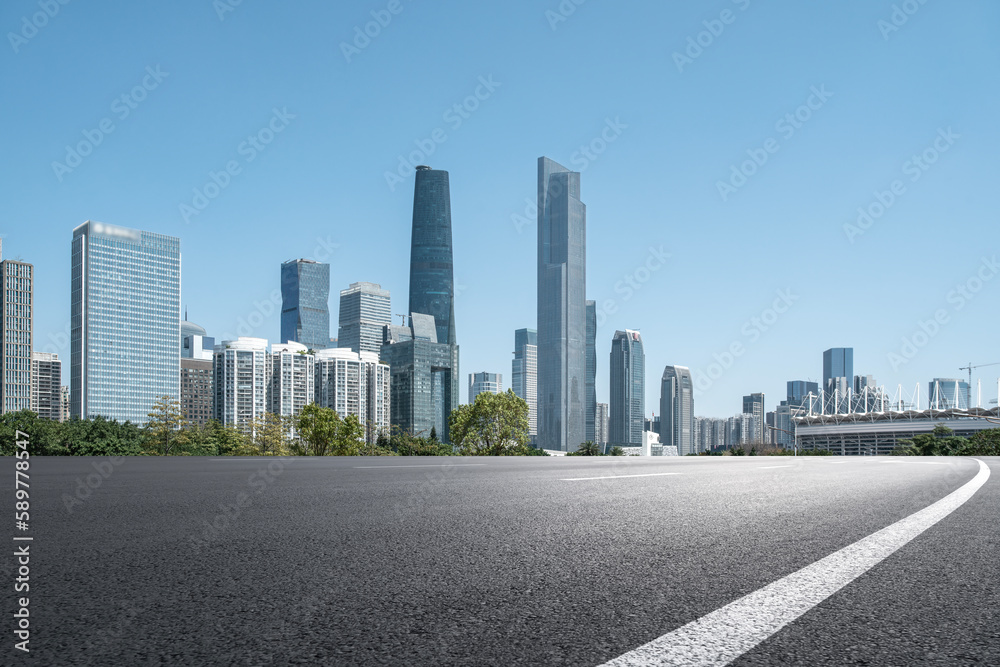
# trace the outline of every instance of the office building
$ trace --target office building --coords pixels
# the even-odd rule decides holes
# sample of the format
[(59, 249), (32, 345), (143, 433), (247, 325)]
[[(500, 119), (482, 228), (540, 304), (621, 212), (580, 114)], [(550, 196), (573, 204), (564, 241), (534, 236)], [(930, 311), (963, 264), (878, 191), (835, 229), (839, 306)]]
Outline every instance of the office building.
[(390, 291), (384, 289), (378, 284), (367, 282), (356, 282), (340, 292), (338, 346), (358, 352), (371, 352), (377, 355), (380, 351), (383, 338), (383, 328), (391, 323)]
[(595, 444), (604, 445), (608, 444), (609, 426), (609, 405), (606, 403), (597, 403), (595, 411)]
[(9, 259), (0, 261), (0, 348), (0, 414), (30, 409), (32, 386), (33, 287), (33, 265), (22, 261)]
[(180, 323), (181, 341), (180, 355), (182, 359), (212, 360), (215, 343), (214, 337), (209, 337), (204, 328), (192, 322), (188, 321), (185, 314), (185, 319)]
[(753, 394), (743, 396), (743, 413), (753, 415), (757, 431), (749, 435), (751, 442), (764, 444), (769, 441), (766, 431), (765, 406), (764, 393), (751, 393)]
[(69, 386), (64, 385), (60, 388), (61, 404), (61, 412), (60, 421), (64, 422), (69, 420), (71, 415), (70, 404), (70, 395)]
[(31, 374), (31, 404), (30, 409), (37, 414), (39, 418), (54, 421), (62, 421), (62, 407), (61, 362), (57, 354), (34, 351), (32, 355)]
[(816, 414), (822, 413), (822, 406), (820, 402), (820, 394), (819, 383), (805, 380), (787, 381), (786, 399), (789, 405), (794, 408), (802, 408), (807, 415), (811, 411)]
[(928, 384), (928, 408), (939, 410), (953, 409), (966, 410), (970, 408), (970, 386), (967, 381), (953, 378), (934, 378)]
[(419, 165), (416, 169), (412, 226), (409, 289), (409, 312), (433, 316), (437, 330), (437, 343), (457, 345), (454, 304), (453, 257), (449, 173), (443, 170), (436, 170)]
[(305, 406), (315, 402), (315, 355), (309, 353), (310, 348), (303, 344), (295, 342), (271, 345), (270, 364), (269, 411), (283, 417), (297, 417)]
[(284, 261), (281, 266), (281, 288), (282, 300), (281, 323), (281, 343), (298, 342), (313, 350), (323, 349), (331, 345), (329, 302), (330, 281), (329, 264), (303, 259)]
[(71, 322), (70, 385), (72, 414), (83, 419), (99, 416), (144, 425), (156, 401), (164, 396), (180, 399), (180, 242), (178, 238), (88, 220), (73, 231), (71, 274)]
[(664, 446), (677, 446), (678, 454), (682, 456), (692, 453), (696, 453), (693, 428), (694, 412), (693, 385), (690, 371), (687, 367), (667, 365), (664, 370), (661, 380), (660, 413), (660, 429), (661, 441)]
[(208, 359), (198, 358), (191, 358), (182, 356), (180, 360), (180, 408), (182, 417), (185, 423), (200, 426), (206, 424), (213, 416), (212, 408), (214, 395), (213, 388), (213, 363), (211, 355)]
[(538, 232), (537, 321), (538, 325), (538, 443), (542, 449), (575, 451), (586, 438), (586, 208), (580, 199), (580, 173), (571, 171), (548, 158), (538, 158), (537, 200)]
[(240, 337), (235, 340), (223, 341), (215, 346), (213, 362), (213, 414), (215, 419), (224, 425), (231, 425), (243, 428), (264, 415), (268, 408), (268, 396), (271, 379), (271, 358), (267, 351), (268, 341), (262, 338)]
[(851, 383), (854, 377), (853, 362), (853, 348), (831, 348), (823, 352), (823, 374), (824, 414), (838, 414), (850, 412), (849, 398)]
[(588, 441), (595, 441), (596, 433), (596, 378), (597, 368), (596, 337), (597, 333), (596, 302), (588, 299), (585, 303), (586, 313), (586, 371), (585, 436)]
[(537, 436), (537, 330), (524, 328), (515, 331), (515, 348), (513, 354), (511, 383), (513, 392), (527, 402), (529, 411), (529, 434), (533, 443)]
[(502, 379), (502, 374), (485, 372), (477, 372), (469, 375), (469, 387), (468, 400), (469, 404), (474, 403), (476, 395), (485, 392), (498, 394), (503, 392)]
[(335, 410), (342, 419), (350, 415), (356, 415), (365, 427), (366, 441), (374, 445), (379, 435), (388, 435), (390, 431), (390, 367), (380, 361), (377, 354), (366, 351), (358, 352), (345, 348), (330, 348), (316, 352), (315, 381), (315, 401), (320, 406)]
[(773, 426), (775, 427), (772, 433), (773, 438), (772, 442), (780, 447), (787, 448), (792, 446), (794, 439), (794, 424), (792, 420), (792, 416), (807, 415), (809, 410), (802, 411), (801, 409), (791, 405), (789, 401), (785, 400), (780, 402), (773, 413), (774, 417)]
[(609, 442), (614, 445), (627, 446), (641, 446), (644, 427), (644, 391), (645, 385), (644, 370), (645, 360), (642, 340), (638, 331), (629, 330), (615, 332), (612, 342), (610, 358)]

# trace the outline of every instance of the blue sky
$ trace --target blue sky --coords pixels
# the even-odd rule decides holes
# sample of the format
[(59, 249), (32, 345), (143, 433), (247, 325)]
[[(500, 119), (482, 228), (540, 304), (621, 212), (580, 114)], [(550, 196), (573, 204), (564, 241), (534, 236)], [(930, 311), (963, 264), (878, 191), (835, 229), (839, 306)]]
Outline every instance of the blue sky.
[[(71, 229), (88, 219), (180, 236), (183, 256), (182, 299), (193, 319), (218, 337), (245, 332), (277, 340), (280, 322), (272, 300), (282, 260), (306, 256), (331, 262), (333, 332), (336, 328), (337, 292), (353, 281), (376, 281), (393, 292), (393, 312), (405, 312), (413, 179), (408, 165), (397, 183), (392, 173), (423, 145), (421, 162), (451, 173), (458, 334), (463, 378), (473, 371), (501, 372), (508, 387), (514, 329), (535, 324), (536, 228), (531, 210), (539, 155), (582, 170), (582, 198), (588, 208), (588, 293), (604, 311), (598, 337), (598, 400), (607, 401), (608, 357), (614, 329), (640, 329), (646, 349), (646, 413), (659, 412), (659, 379), (665, 364), (688, 365), (700, 380), (695, 413), (713, 417), (738, 413), (743, 393), (765, 391), (769, 410), (784, 396), (786, 379), (819, 379), (824, 348), (854, 346), (856, 371), (909, 393), (934, 377), (956, 377), (965, 363), (1000, 362), (997, 174), (1000, 151), (1000, 4), (985, 1), (713, 2), (378, 2), (273, 4), (260, 2), (98, 3), (10, 0), (0, 10), (3, 105), (3, 254), (36, 264), (36, 349), (67, 353)], [(987, 400), (995, 397), (1000, 365), (979, 370)], [(82, 143), (85, 156), (66, 155)]]

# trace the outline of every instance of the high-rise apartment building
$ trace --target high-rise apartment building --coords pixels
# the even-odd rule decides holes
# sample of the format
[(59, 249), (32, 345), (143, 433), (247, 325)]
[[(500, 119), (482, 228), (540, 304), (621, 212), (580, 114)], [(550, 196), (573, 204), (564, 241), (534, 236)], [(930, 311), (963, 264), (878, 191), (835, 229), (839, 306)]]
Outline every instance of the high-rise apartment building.
[(759, 443), (765, 443), (769, 441), (768, 434), (766, 433), (765, 406), (765, 399), (763, 393), (751, 393), (753, 394), (743, 396), (743, 413), (752, 415), (754, 418), (754, 423), (757, 430), (753, 434), (749, 434), (750, 442)]
[(306, 345), (295, 342), (271, 345), (270, 361), (269, 411), (284, 418), (298, 416), (306, 405), (315, 402), (315, 356), (309, 353), (309, 349)]
[(849, 395), (854, 374), (853, 365), (853, 348), (831, 348), (823, 352), (823, 374), (824, 414), (837, 414), (850, 412)]
[(213, 408), (214, 418), (224, 425), (244, 427), (264, 415), (267, 410), (271, 377), (271, 358), (267, 351), (268, 341), (264, 338), (240, 337), (235, 340), (223, 341), (215, 346), (213, 364), (213, 385), (214, 395)]
[(174, 237), (89, 221), (73, 230), (71, 274), (71, 322), (70, 385), (72, 414), (84, 419), (99, 416), (144, 425), (158, 397), (169, 396), (176, 400), (180, 397), (180, 240)]
[(30, 409), (37, 414), (39, 418), (54, 421), (62, 421), (62, 397), (61, 374), (61, 362), (56, 353), (36, 352), (32, 353), (31, 376), (31, 404)]
[(391, 324), (390, 292), (384, 289), (378, 284), (367, 282), (356, 282), (340, 292), (338, 343), (339, 348), (347, 348), (355, 352), (363, 351), (378, 354), (382, 346), (384, 326)]
[(515, 394), (527, 402), (529, 411), (529, 434), (534, 443), (537, 436), (537, 333), (535, 329), (516, 329), (512, 366), (512, 388)]
[(31, 408), (32, 377), (33, 293), (33, 265), (17, 260), (2, 260), (0, 264), (0, 348), (0, 414), (25, 410)]
[(380, 361), (377, 354), (366, 351), (358, 352), (345, 348), (331, 348), (316, 352), (315, 385), (315, 401), (320, 406), (335, 410), (342, 419), (350, 415), (356, 415), (365, 427), (367, 443), (374, 444), (380, 434), (388, 435), (390, 430), (390, 367)]
[(586, 208), (580, 199), (580, 175), (545, 157), (538, 158), (537, 200), (538, 234), (537, 323), (538, 327), (538, 444), (543, 449), (575, 451), (586, 438)]
[(586, 312), (586, 375), (585, 436), (587, 441), (596, 442), (596, 384), (597, 364), (596, 341), (597, 330), (596, 301), (588, 300), (585, 302)]
[(330, 333), (329, 293), (330, 283), (329, 264), (306, 259), (284, 261), (281, 266), (281, 286), (282, 300), (281, 323), (281, 343), (298, 342), (313, 350), (323, 349), (331, 346)]
[(692, 377), (688, 367), (667, 365), (664, 369), (661, 379), (660, 412), (660, 441), (665, 446), (677, 446), (678, 455), (683, 456), (696, 452), (694, 437), (694, 406)]
[(595, 444), (604, 445), (608, 443), (609, 429), (609, 405), (606, 403), (597, 403), (595, 411)]
[(469, 375), (469, 391), (468, 396), (470, 404), (474, 403), (476, 395), (486, 392), (491, 393), (498, 394), (503, 392), (502, 379), (502, 374), (485, 372), (478, 372)]
[(627, 446), (642, 446), (643, 440), (645, 403), (644, 398), (645, 379), (644, 374), (645, 358), (641, 336), (638, 331), (628, 330), (620, 331), (615, 332), (612, 342), (610, 360), (609, 442), (614, 445)]
[(181, 357), (180, 362), (180, 409), (183, 420), (187, 423), (200, 426), (206, 424), (213, 416), (213, 363), (212, 359)]

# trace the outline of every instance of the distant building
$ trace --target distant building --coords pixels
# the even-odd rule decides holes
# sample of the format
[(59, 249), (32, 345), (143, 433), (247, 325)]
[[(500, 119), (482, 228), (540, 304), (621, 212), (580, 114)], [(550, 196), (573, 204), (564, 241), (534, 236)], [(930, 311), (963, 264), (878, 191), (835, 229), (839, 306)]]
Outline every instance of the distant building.
[(3, 315), (0, 319), (0, 414), (30, 409), (32, 394), (33, 293), (33, 265), (16, 260), (2, 260), (0, 264), (0, 311)]
[(477, 372), (469, 375), (469, 390), (468, 395), (470, 405), (474, 402), (477, 395), (485, 392), (498, 394), (503, 392), (502, 379), (502, 374), (485, 372)]
[(512, 388), (515, 394), (527, 402), (529, 410), (529, 434), (533, 442), (537, 435), (537, 332), (533, 329), (516, 329), (515, 334), (514, 357), (512, 363)]
[(660, 426), (661, 442), (666, 446), (675, 446), (681, 456), (696, 452), (694, 440), (694, 412), (693, 385), (690, 371), (687, 367), (667, 365), (664, 369), (661, 381), (660, 412)]
[(180, 361), (180, 407), (183, 420), (187, 423), (200, 426), (206, 424), (213, 416), (212, 408), (214, 395), (213, 388), (213, 362), (211, 358), (207, 359), (182, 357)]
[(586, 208), (580, 199), (580, 175), (545, 157), (538, 158), (537, 202), (537, 241), (538, 411), (538, 446), (549, 450), (574, 451), (586, 440)]
[(610, 354), (610, 393), (609, 442), (615, 445), (628, 446), (641, 446), (643, 441), (645, 403), (644, 398), (645, 381), (644, 376), (645, 358), (641, 336), (638, 331), (631, 330), (615, 331)]
[(324, 349), (330, 345), (330, 323), (329, 302), (330, 281), (329, 264), (306, 259), (284, 261), (281, 266), (281, 286), (282, 300), (281, 323), (281, 343), (298, 342), (313, 350)]
[(315, 356), (309, 353), (309, 349), (306, 345), (294, 342), (271, 345), (269, 364), (269, 412), (285, 417), (299, 416), (305, 406), (315, 402)]
[(743, 413), (738, 415), (728, 418), (726, 428), (725, 445), (727, 448), (738, 447), (751, 447), (759, 444), (757, 437), (760, 430), (757, 419), (753, 414)]
[(823, 352), (823, 376), (824, 406), (823, 413), (828, 414), (838, 414), (850, 412), (849, 396), (851, 383), (854, 377), (853, 364), (853, 348), (831, 348)]
[(820, 400), (820, 394), (819, 383), (810, 381), (796, 380), (787, 382), (787, 404), (793, 408), (801, 408), (806, 415), (811, 411), (816, 414), (822, 413), (823, 407)]
[(186, 320), (180, 322), (181, 338), (181, 346), (180, 355), (182, 359), (212, 360), (215, 343), (214, 337), (208, 337), (205, 328)]
[(332, 348), (316, 352), (315, 385), (315, 401), (320, 406), (335, 410), (342, 419), (350, 415), (356, 415), (365, 427), (367, 443), (374, 444), (380, 434), (388, 435), (390, 428), (390, 366), (379, 361), (377, 354), (365, 351), (359, 353), (346, 348)]
[(951, 409), (968, 410), (970, 406), (970, 385), (964, 380), (949, 378), (935, 378), (928, 383), (928, 409), (944, 410)]
[(339, 326), (337, 343), (340, 347), (359, 352), (363, 351), (378, 354), (381, 348), (384, 326), (391, 324), (390, 291), (384, 289), (378, 284), (367, 282), (356, 282), (340, 292)]
[(30, 409), (37, 414), (39, 418), (54, 421), (62, 421), (62, 411), (61, 362), (56, 353), (32, 352), (31, 373), (31, 404)]
[(64, 384), (61, 388), (61, 412), (60, 421), (64, 422), (70, 420), (70, 394), (69, 387)]
[(696, 453), (713, 451), (715, 449), (721, 449), (725, 447), (726, 420), (722, 419), (694, 417), (695, 445), (694, 450)]
[(213, 388), (214, 392), (213, 409), (214, 418), (224, 425), (245, 427), (268, 411), (268, 396), (271, 378), (270, 357), (267, 350), (268, 340), (260, 338), (240, 337), (235, 340), (223, 341), (215, 346), (213, 364)]
[(586, 311), (586, 371), (585, 394), (585, 437), (587, 441), (596, 442), (596, 381), (597, 365), (596, 342), (597, 329), (596, 302), (588, 299), (585, 303)]
[(71, 273), (71, 326), (70, 385), (72, 414), (83, 419), (99, 416), (144, 425), (157, 400), (163, 396), (180, 399), (180, 239), (169, 236), (89, 221), (73, 230)]
[(609, 407), (607, 403), (597, 403), (595, 413), (595, 444), (604, 445), (608, 443), (609, 429)]
[(743, 396), (743, 413), (753, 415), (756, 432), (747, 435), (749, 442), (762, 443), (768, 442), (765, 432), (765, 398), (763, 393), (751, 393), (753, 394)]

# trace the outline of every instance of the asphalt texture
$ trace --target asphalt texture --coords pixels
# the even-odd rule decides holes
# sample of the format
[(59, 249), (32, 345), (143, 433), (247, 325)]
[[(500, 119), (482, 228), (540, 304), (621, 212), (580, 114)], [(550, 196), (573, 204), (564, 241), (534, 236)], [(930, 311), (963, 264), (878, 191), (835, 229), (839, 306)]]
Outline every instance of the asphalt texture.
[[(8, 535), (31, 535), (30, 654), (14, 650), (15, 557), (0, 560), (0, 575), (8, 580), (2, 665), (598, 665), (800, 569), (941, 499), (976, 476), (979, 463), (969, 458), (704, 457), (644, 459), (615, 457), (262, 459), (108, 458), (31, 458), (31, 528), (26, 534), (9, 527)], [(1000, 646), (1000, 459), (985, 459), (993, 474), (971, 500), (837, 593), (736, 660), (733, 665), (999, 665)], [(13, 505), (14, 458), (7, 458), (9, 503)]]

